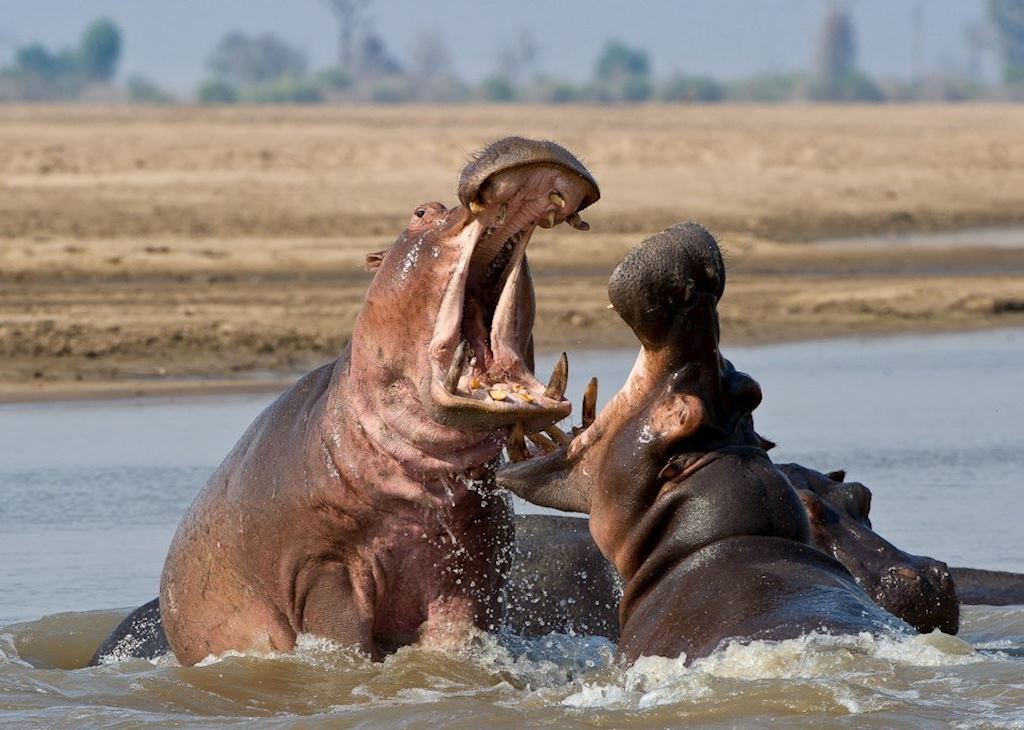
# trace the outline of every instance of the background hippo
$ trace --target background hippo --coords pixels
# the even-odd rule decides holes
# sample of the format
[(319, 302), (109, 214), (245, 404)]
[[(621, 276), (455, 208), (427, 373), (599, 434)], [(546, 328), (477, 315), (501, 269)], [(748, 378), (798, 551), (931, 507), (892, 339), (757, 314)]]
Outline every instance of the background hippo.
[(376, 656), (415, 640), (438, 644), (459, 641), (473, 626), (487, 628), (501, 623), (500, 588), (509, 561), (513, 530), (510, 504), (494, 490), (494, 463), (514, 422), (541, 429), (568, 414), (563, 363), (546, 386), (532, 375), (533, 290), (524, 251), (537, 224), (549, 227), (565, 221), (584, 229), (577, 212), (599, 199), (597, 183), (572, 154), (555, 144), (508, 137), (485, 148), (461, 173), (458, 190), (461, 205), (450, 210), (438, 203), (419, 205), (393, 247), (368, 260), (377, 269), (347, 347), (338, 360), (309, 373), (257, 418), (185, 514), (170, 548), (161, 579), (159, 614), (170, 647), (183, 664), (228, 650), (290, 649), (301, 631), (324, 636)]
[(718, 350), (719, 330), (716, 304), (724, 291), (725, 271), (714, 237), (697, 224), (680, 224), (650, 239), (631, 251), (613, 274), (609, 286), (610, 301), (644, 345), (626, 383), (601, 413), (570, 445), (503, 470), (501, 484), (528, 500), (547, 506), (590, 513), (590, 530), (601, 552), (612, 561), (626, 583), (620, 608), (620, 653), (629, 660), (645, 655), (700, 657), (730, 638), (787, 639), (815, 629), (837, 632), (912, 631), (910, 627), (872, 602), (841, 563), (812, 546), (806, 512), (788, 478), (772, 464), (750, 426), (749, 414), (761, 400), (756, 382), (726, 365)]
[(841, 562), (853, 575), (861, 587), (881, 606), (924, 633), (937, 629), (953, 635), (959, 630), (959, 611), (958, 588), (947, 565), (935, 559), (909, 554), (893, 545), (872, 530), (870, 521), (871, 491), (860, 482), (845, 482), (845, 472), (838, 471), (827, 474), (796, 464), (777, 464), (794, 486), (807, 512), (815, 545)]

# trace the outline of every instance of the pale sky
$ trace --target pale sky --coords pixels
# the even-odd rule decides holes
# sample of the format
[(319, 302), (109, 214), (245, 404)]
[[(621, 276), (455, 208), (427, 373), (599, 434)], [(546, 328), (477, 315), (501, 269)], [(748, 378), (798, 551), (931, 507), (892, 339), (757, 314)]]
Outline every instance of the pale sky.
[[(538, 67), (544, 72), (578, 81), (589, 77), (595, 57), (606, 40), (615, 37), (648, 50), (656, 76), (678, 71), (733, 78), (767, 70), (788, 71), (806, 68), (813, 56), (816, 34), (830, 0), (515, 0), (372, 0), (369, 17), (393, 54), (404, 60), (422, 32), (438, 32), (448, 45), (456, 72), (472, 82), (494, 70), (500, 49), (510, 45), (524, 27), (531, 31), (539, 49)], [(37, 40), (51, 46), (73, 45), (86, 24), (99, 16), (111, 17), (124, 31), (125, 47), (119, 77), (140, 73), (177, 92), (193, 91), (205, 73), (204, 61), (220, 37), (233, 29), (249, 33), (272, 32), (305, 50), (313, 68), (331, 64), (336, 54), (335, 24), (322, 0), (0, 0), (0, 61), (8, 61), (14, 46)], [(966, 69), (969, 60), (964, 28), (985, 18), (985, 0), (847, 0), (858, 34), (860, 67), (882, 78), (910, 78), (918, 56), (923, 69)], [(915, 12), (922, 17), (920, 36), (915, 33)], [(992, 59), (986, 58), (986, 74), (993, 75)]]

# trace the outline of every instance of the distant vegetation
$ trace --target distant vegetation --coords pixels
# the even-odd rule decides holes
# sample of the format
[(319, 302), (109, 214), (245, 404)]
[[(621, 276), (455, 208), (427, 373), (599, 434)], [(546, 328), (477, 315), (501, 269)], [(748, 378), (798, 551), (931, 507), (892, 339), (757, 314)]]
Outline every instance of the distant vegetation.
[(122, 43), (121, 33), (113, 22), (103, 19), (94, 22), (83, 32), (77, 47), (52, 50), (37, 42), (17, 49), (13, 65), (0, 69), (0, 100), (46, 101), (89, 98), (103, 99), (112, 97), (111, 84), (120, 58)]
[[(972, 52), (972, 68), (899, 81), (871, 78), (857, 66), (857, 38), (849, 14), (833, 4), (823, 18), (813, 62), (807, 72), (763, 74), (731, 81), (680, 72), (656, 78), (648, 52), (614, 38), (608, 40), (594, 62), (591, 79), (579, 83), (545, 74), (537, 62), (539, 48), (527, 30), (497, 55), (494, 71), (475, 84), (464, 81), (454, 71), (448, 50), (439, 34), (424, 31), (405, 58), (396, 57), (365, 17), (372, 0), (322, 0), (337, 20), (338, 53), (335, 65), (312, 71), (304, 52), (270, 32), (258, 36), (235, 32), (225, 35), (210, 52), (206, 64), (207, 76), (191, 98), (178, 98), (149, 79), (134, 75), (120, 85), (114, 84), (122, 46), (122, 33), (111, 20), (101, 19), (88, 26), (75, 48), (51, 49), (37, 43), (18, 48), (10, 65), (0, 69), (0, 101), (122, 101), (157, 104), (197, 101), (204, 104), (404, 103), (409, 102), (459, 103), (468, 101), (557, 103), (580, 102), (616, 104), (658, 101), (666, 103), (738, 101), (763, 102), (816, 101), (845, 102), (956, 101), (974, 99), (1024, 99), (1024, 0), (988, 0), (988, 23), (966, 29), (965, 38)], [(986, 49), (997, 53), (1003, 72), (1002, 84), (992, 88), (978, 81), (975, 56)]]

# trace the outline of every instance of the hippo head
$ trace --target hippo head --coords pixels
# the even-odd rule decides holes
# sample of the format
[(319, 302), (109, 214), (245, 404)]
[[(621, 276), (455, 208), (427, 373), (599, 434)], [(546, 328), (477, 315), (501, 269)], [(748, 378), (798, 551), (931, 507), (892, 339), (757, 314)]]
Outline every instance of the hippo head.
[[(648, 239), (630, 251), (614, 271), (609, 281), (609, 296), (614, 309), (632, 329), (643, 346), (626, 383), (599, 414), (593, 415), (593, 394), (584, 399), (584, 427), (567, 446), (508, 466), (499, 473), (499, 483), (538, 504), (591, 513), (591, 530), (603, 553), (612, 557), (630, 521), (621, 519), (623, 508), (640, 516), (660, 487), (694, 465), (708, 452), (729, 444), (767, 446), (753, 431), (750, 413), (761, 401), (761, 390), (752, 378), (735, 370), (719, 353), (719, 325), (717, 305), (725, 286), (725, 267), (714, 236), (697, 223), (680, 223)], [(513, 459), (532, 455), (521, 445), (509, 444)], [(617, 505), (611, 509), (598, 509), (601, 500)], [(621, 560), (612, 559), (622, 572)], [(600, 488), (593, 484), (600, 473)]]
[(959, 626), (959, 602), (947, 564), (930, 558), (908, 554), (890, 543), (873, 531), (869, 517), (871, 491), (861, 483), (844, 481), (845, 473), (841, 471), (826, 474), (795, 464), (782, 464), (778, 465), (796, 488), (806, 510), (816, 546), (830, 554), (850, 570), (859, 585), (881, 606), (923, 632), (929, 632), (937, 628), (948, 634), (955, 634)]
[(446, 450), (468, 434), (498, 432), (518, 421), (538, 429), (567, 416), (571, 405), (563, 398), (566, 370), (558, 368), (547, 386), (533, 377), (532, 329), (536, 305), (525, 251), (536, 227), (549, 228), (566, 221), (576, 229), (587, 230), (577, 213), (600, 198), (594, 178), (570, 152), (555, 143), (511, 137), (495, 142), (476, 154), (460, 174), (458, 185), (459, 206), (448, 208), (436, 201), (416, 206), (405, 229), (390, 249), (367, 259), (376, 272), (353, 330), (350, 379), (365, 393), (379, 394), (372, 410), (389, 418), (387, 430), (417, 442), (445, 442)]

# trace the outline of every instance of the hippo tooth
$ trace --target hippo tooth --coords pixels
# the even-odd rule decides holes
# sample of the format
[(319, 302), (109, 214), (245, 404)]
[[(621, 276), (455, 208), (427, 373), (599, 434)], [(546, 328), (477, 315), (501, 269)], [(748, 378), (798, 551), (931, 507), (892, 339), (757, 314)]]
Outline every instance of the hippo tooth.
[(574, 212), (567, 217), (566, 222), (575, 229), (582, 231), (587, 231), (590, 229), (590, 225), (586, 222), (582, 220), (578, 214)]
[(456, 393), (458, 385), (466, 360), (466, 356), (469, 349), (469, 344), (466, 340), (462, 340), (457, 348), (445, 380), (445, 389), (452, 394)]
[(547, 222), (549, 228), (553, 228), (556, 224), (556, 215), (555, 211), (550, 211), (547, 216)]
[(555, 365), (548, 385), (545, 391), (545, 397), (554, 400), (561, 400), (564, 394), (567, 385), (568, 377), (568, 366), (567, 355), (563, 352), (561, 356)]
[(504, 390), (493, 389), (488, 391), (490, 398), (495, 401), (505, 401), (508, 397), (508, 392)]
[(478, 215), (485, 210), (485, 206), (477, 200), (470, 201), (469, 208), (473, 215)]
[(527, 433), (528, 438), (545, 452), (550, 453), (557, 450), (558, 446), (551, 438), (541, 433)]
[(508, 204), (502, 203), (498, 209), (498, 213), (496, 219), (496, 224), (503, 224), (506, 218), (508, 210)]
[(556, 425), (551, 425), (543, 430), (547, 434), (556, 442), (561, 446), (568, 446), (571, 442), (571, 437)]
[(522, 461), (530, 457), (526, 447), (523, 425), (521, 421), (517, 421), (510, 435), (507, 446), (510, 461), (515, 462)]
[(565, 206), (565, 200), (558, 192), (554, 192), (549, 195), (549, 200), (558, 207), (561, 208)]
[(594, 422), (596, 415), (596, 406), (598, 386), (598, 381), (596, 377), (592, 377), (586, 389), (583, 397), (582, 414), (582, 421), (584, 428), (588, 427)]

